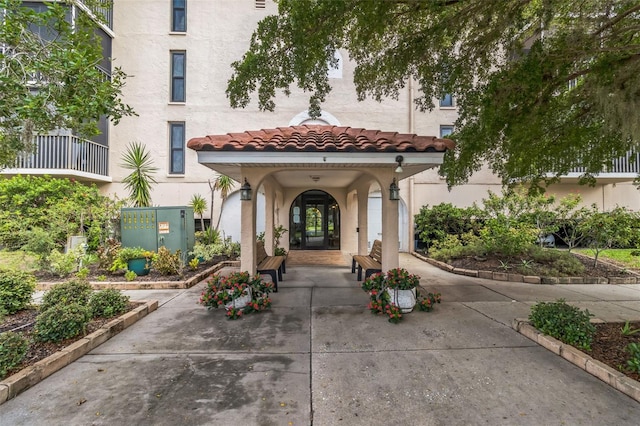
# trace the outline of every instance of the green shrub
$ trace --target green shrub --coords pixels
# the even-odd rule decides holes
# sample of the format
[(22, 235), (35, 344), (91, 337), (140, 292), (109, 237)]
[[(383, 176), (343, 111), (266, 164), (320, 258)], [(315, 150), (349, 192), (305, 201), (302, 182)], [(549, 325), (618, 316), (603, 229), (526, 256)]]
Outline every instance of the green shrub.
[(12, 270), (0, 269), (0, 307), (4, 309), (8, 314), (12, 314), (27, 307), (31, 301), (36, 285), (36, 279), (32, 274), (25, 272)]
[(22, 232), (22, 240), (27, 242), (21, 246), (22, 250), (35, 254), (38, 258), (38, 263), (41, 268), (46, 268), (49, 264), (49, 258), (52, 251), (56, 245), (51, 233), (40, 227), (33, 227), (32, 229)]
[(563, 342), (581, 349), (590, 350), (594, 335), (596, 330), (594, 325), (589, 320), (592, 315), (588, 310), (582, 311), (578, 308), (567, 304), (563, 299), (559, 299), (555, 302), (541, 302), (531, 307), (529, 318), (533, 326), (543, 333), (551, 336)]
[(17, 366), (21, 363), (28, 350), (28, 340), (19, 334), (12, 332), (5, 332), (0, 334), (0, 379), (4, 378), (7, 375), (8, 371)]
[(165, 275), (175, 275), (181, 273), (183, 268), (183, 263), (181, 257), (181, 251), (179, 250), (173, 253), (168, 249), (163, 246), (158, 249), (158, 252), (153, 262), (152, 268)]
[(68, 304), (63, 304), (53, 305), (39, 314), (36, 320), (35, 329), (35, 333), (36, 339), (43, 341), (60, 342), (66, 339), (75, 337), (85, 332), (87, 325), (91, 319), (91, 312), (90, 307), (73, 302)]
[(421, 241), (424, 242), (429, 249), (435, 242), (444, 240), (447, 235), (454, 235), (459, 236), (470, 232), (476, 234), (481, 227), (483, 213), (475, 205), (471, 207), (465, 208), (456, 207), (449, 203), (442, 203), (431, 207), (423, 206), (415, 217), (415, 223)]
[(640, 344), (636, 343), (631, 343), (626, 347), (626, 351), (630, 353), (630, 357), (627, 361), (627, 365), (629, 370), (633, 372), (640, 373)]
[(122, 313), (126, 310), (129, 300), (128, 296), (122, 294), (119, 290), (113, 289), (106, 289), (93, 293), (89, 301), (89, 305), (91, 309), (91, 313), (94, 318), (99, 317), (105, 317), (107, 318)]
[(49, 255), (49, 263), (51, 272), (63, 278), (67, 277), (76, 270), (79, 262), (78, 253), (75, 249), (67, 253), (63, 253), (54, 248)]
[(124, 275), (125, 280), (128, 281), (134, 281), (137, 277), (138, 276), (135, 271), (127, 270)]
[(72, 279), (72, 280), (52, 286), (51, 289), (44, 294), (40, 307), (40, 311), (45, 311), (54, 306), (76, 303), (83, 305), (87, 305), (92, 292), (92, 289), (90, 285), (86, 280), (80, 279)]

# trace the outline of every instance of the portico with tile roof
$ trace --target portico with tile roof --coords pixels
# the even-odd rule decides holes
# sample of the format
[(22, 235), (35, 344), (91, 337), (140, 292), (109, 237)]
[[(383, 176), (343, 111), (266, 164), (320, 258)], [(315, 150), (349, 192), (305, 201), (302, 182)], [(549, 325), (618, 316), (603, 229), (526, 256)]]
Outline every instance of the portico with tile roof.
[[(382, 270), (398, 267), (398, 201), (390, 199), (389, 189), (392, 183), (442, 164), (445, 150), (455, 148), (452, 141), (429, 136), (337, 126), (315, 125), (303, 125), (192, 138), (188, 143), (189, 148), (197, 151), (198, 162), (241, 183), (248, 182), (254, 193), (252, 199), (241, 203), (241, 270), (256, 271), (256, 191), (265, 193), (265, 242), (267, 253), (273, 254), (273, 227), (283, 223), (288, 228), (289, 209), (296, 197), (308, 190), (315, 189), (328, 193), (336, 200), (341, 212), (340, 240), (342, 252), (367, 254), (367, 205), (369, 192), (378, 187), (382, 195)], [(398, 155), (402, 157), (401, 171), (396, 160)], [(287, 241), (284, 246), (289, 249)]]

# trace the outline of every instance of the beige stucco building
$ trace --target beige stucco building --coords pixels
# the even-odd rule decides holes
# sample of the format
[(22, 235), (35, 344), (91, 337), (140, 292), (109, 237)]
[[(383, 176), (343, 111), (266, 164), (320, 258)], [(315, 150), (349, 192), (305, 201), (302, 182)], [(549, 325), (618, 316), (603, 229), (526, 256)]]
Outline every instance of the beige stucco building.
[[(123, 93), (125, 102), (132, 106), (138, 115), (123, 118), (118, 126), (109, 126), (107, 142), (97, 147), (109, 158), (104, 171), (82, 170), (69, 166), (37, 168), (26, 162), (4, 171), (5, 175), (24, 173), (70, 176), (98, 183), (104, 193), (127, 197), (121, 182), (128, 172), (118, 165), (129, 142), (143, 142), (152, 153), (158, 171), (152, 197), (154, 205), (187, 205), (195, 193), (214, 198), (213, 211), (205, 212), (205, 218), (220, 222), (225, 235), (239, 241), (246, 230), (240, 218), (239, 183), (223, 204), (218, 193), (212, 193), (209, 184), (217, 176), (213, 170), (200, 162), (196, 151), (187, 147), (188, 140), (205, 136), (313, 124), (440, 137), (450, 133), (457, 116), (454, 98), (438, 103), (433, 111), (423, 113), (414, 109), (415, 87), (409, 82), (397, 100), (357, 102), (352, 80), (354, 65), (344, 52), (336, 52), (341, 65), (330, 73), (333, 90), (323, 105), (323, 115), (311, 121), (307, 113), (307, 97), (295, 89), (290, 97), (278, 95), (276, 112), (259, 112), (255, 102), (240, 110), (231, 109), (225, 92), (233, 61), (239, 59), (248, 47), (251, 35), (259, 20), (277, 11), (275, 2), (267, 0), (115, 0), (108, 25), (103, 27), (104, 37), (109, 39), (112, 66), (122, 68), (129, 76)], [(295, 172), (276, 179), (281, 187), (285, 179), (287, 191), (278, 193), (278, 186), (256, 178), (251, 173), (239, 174), (229, 169), (230, 175), (240, 179), (247, 177), (260, 185), (255, 190), (255, 226), (249, 232), (271, 231), (272, 227), (281, 225), (290, 230), (284, 248), (315, 248), (305, 244), (292, 228), (296, 207), (301, 208), (299, 196), (307, 191), (315, 191), (317, 202), (330, 209), (335, 200), (342, 213), (331, 218), (340, 229), (340, 239), (329, 236), (328, 225), (324, 224), (323, 247), (352, 252), (361, 251), (375, 239), (380, 238), (383, 228), (383, 210), (390, 207), (387, 201), (387, 185), (395, 165), (392, 157), (388, 167), (367, 190), (367, 202), (358, 206), (366, 205), (367, 233), (359, 233), (358, 211), (348, 208), (350, 194), (357, 179), (337, 181), (330, 173), (298, 165)], [(500, 192), (500, 180), (486, 169), (476, 173), (467, 184), (449, 190), (437, 172), (437, 161), (428, 170), (399, 176), (400, 199), (397, 203), (398, 249), (405, 251), (413, 249), (413, 216), (422, 206), (447, 202), (466, 207), (486, 197), (488, 191)], [(638, 164), (624, 171), (602, 174), (594, 188), (578, 186), (576, 176), (568, 176), (550, 190), (559, 195), (579, 192), (587, 204), (596, 203), (603, 211), (620, 204), (635, 210), (640, 209), (640, 197), (632, 183)], [(359, 166), (353, 165), (354, 174)]]

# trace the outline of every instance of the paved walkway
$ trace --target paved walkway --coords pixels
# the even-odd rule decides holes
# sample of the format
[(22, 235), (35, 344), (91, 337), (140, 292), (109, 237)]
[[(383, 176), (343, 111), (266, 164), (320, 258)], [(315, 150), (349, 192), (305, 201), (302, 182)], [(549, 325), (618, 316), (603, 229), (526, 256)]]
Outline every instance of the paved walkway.
[(401, 255), (401, 265), (422, 276), (422, 283), (428, 290), (442, 292), (443, 302), (433, 313), (409, 313), (402, 324), (395, 325), (366, 311), (367, 295), (361, 291), (348, 267), (290, 267), (274, 298), (273, 311), (233, 321), (226, 320), (222, 311), (208, 311), (196, 303), (204, 284), (188, 290), (128, 291), (133, 298), (158, 298), (160, 308), (87, 355), (0, 407), (0, 425), (459, 425), (638, 425), (640, 404), (510, 329), (514, 317), (526, 317), (533, 302), (563, 298), (607, 320), (640, 319), (640, 285), (538, 285), (490, 281), (448, 274), (408, 255)]

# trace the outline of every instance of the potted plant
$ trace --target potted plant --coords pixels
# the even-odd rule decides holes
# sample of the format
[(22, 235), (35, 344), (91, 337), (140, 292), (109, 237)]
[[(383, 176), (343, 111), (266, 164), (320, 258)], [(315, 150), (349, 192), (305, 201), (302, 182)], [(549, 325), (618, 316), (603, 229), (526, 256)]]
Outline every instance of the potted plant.
[(402, 313), (407, 313), (412, 311), (416, 303), (418, 294), (416, 289), (419, 285), (419, 276), (411, 274), (406, 270), (402, 268), (398, 268), (387, 271), (386, 274), (378, 273), (373, 274), (364, 281), (362, 285), (363, 290), (367, 291), (371, 298), (368, 308), (375, 313), (383, 313), (389, 316), (389, 321), (395, 323), (399, 322), (402, 317)]
[(270, 308), (271, 304), (271, 299), (267, 296), (273, 290), (274, 286), (272, 282), (266, 282), (258, 275), (252, 276), (247, 272), (234, 272), (227, 276), (215, 275), (208, 280), (207, 285), (200, 298), (200, 303), (209, 309), (223, 307), (226, 309), (229, 319), (237, 319), (246, 313), (263, 311)]
[(137, 276), (147, 275), (150, 271), (152, 261), (155, 253), (140, 247), (122, 247), (118, 254), (118, 261), (129, 270), (135, 272)]

